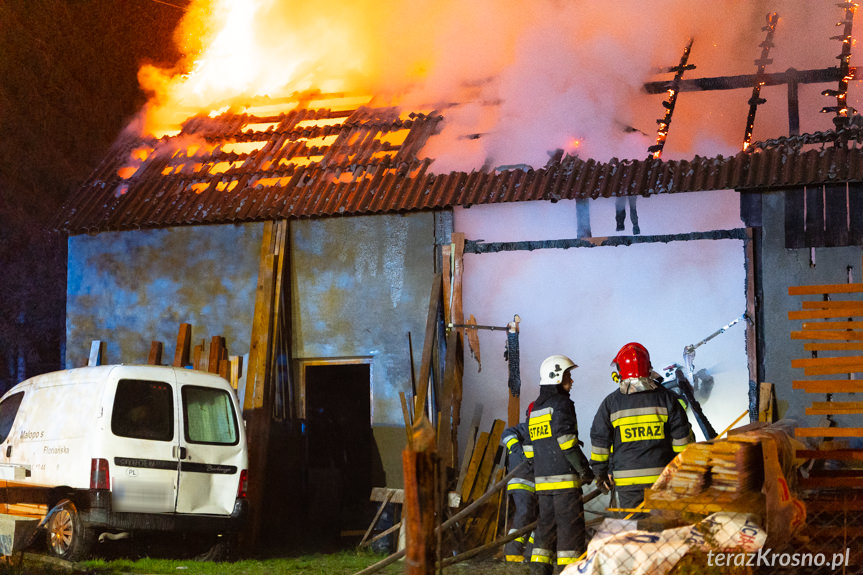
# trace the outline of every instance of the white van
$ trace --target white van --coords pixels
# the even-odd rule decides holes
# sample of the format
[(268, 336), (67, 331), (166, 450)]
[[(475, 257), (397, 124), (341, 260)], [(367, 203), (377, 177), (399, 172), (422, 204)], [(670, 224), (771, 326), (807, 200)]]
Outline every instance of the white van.
[(114, 538), (138, 531), (166, 531), (220, 535), (238, 532), (248, 515), (247, 489), (247, 445), (236, 394), (227, 381), (215, 375), (186, 369), (156, 366), (113, 365), (73, 369), (36, 376), (17, 385), (0, 397), (0, 476), (11, 489), (0, 489), (0, 513), (41, 518), (50, 554), (70, 561), (86, 557), (97, 536)]

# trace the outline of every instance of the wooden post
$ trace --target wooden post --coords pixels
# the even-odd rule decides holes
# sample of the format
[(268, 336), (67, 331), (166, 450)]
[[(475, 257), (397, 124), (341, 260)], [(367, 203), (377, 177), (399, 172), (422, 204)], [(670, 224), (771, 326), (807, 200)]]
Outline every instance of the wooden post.
[(159, 341), (152, 341), (147, 363), (150, 365), (161, 365), (162, 361), (163, 347), (163, 343)]
[(175, 367), (183, 367), (189, 364), (190, 360), (191, 334), (191, 324), (185, 323), (181, 323), (178, 334), (173, 365)]
[(413, 428), (411, 441), (403, 453), (404, 489), (404, 509), (407, 540), (406, 551), (406, 567), (405, 572), (409, 575), (433, 575), (435, 567), (435, 554), (436, 480), (438, 470), (435, 443), (435, 433), (429, 421), (424, 415), (420, 415)]
[(437, 332), (437, 319), (441, 293), (442, 279), (441, 274), (435, 274), (432, 284), (423, 348), (417, 395), (415, 399), (415, 405), (414, 418), (418, 422), (425, 410), (432, 359), (432, 354)]

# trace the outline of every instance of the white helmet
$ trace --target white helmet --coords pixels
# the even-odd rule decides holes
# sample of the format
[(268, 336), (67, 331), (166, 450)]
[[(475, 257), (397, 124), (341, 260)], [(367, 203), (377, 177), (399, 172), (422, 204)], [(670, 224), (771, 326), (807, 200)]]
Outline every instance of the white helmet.
[(541, 364), (540, 369), (540, 385), (557, 385), (562, 383), (564, 373), (569, 370), (578, 367), (569, 357), (562, 355), (552, 355), (544, 360)]

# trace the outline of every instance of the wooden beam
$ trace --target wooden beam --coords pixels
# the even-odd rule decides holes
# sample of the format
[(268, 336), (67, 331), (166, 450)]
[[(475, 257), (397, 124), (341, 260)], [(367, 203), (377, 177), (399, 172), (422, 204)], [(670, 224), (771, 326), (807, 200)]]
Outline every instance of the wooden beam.
[(474, 485), (478, 471), (489, 442), (489, 432), (481, 432), (478, 437), (474, 448), (471, 454), (466, 453), (465, 456), (470, 458), (470, 462), (462, 484), (462, 488), (460, 493), (462, 502), (468, 501)]
[(837, 309), (848, 310), (852, 310), (856, 312), (863, 311), (863, 301), (849, 300), (833, 300), (827, 301), (818, 300), (814, 301), (802, 301), (802, 308), (805, 310), (832, 310)]
[(220, 373), (220, 361), (221, 355), (225, 342), (223, 337), (219, 336), (212, 336), (210, 345), (207, 368), (208, 372), (218, 374)]
[(161, 341), (152, 341), (149, 354), (147, 363), (150, 365), (161, 365), (162, 362), (163, 344)]
[(174, 367), (184, 367), (190, 363), (191, 331), (191, 324), (187, 323), (181, 323), (178, 333), (173, 364)]
[(863, 322), (859, 321), (826, 321), (822, 322), (802, 322), (802, 328), (804, 331), (811, 330), (846, 330), (859, 329), (863, 328)]
[(801, 389), (808, 393), (850, 393), (863, 392), (863, 380), (856, 380), (841, 379), (837, 380), (796, 380), (792, 382), (792, 389)]
[(863, 362), (858, 363), (832, 366), (814, 367), (808, 367), (804, 369), (804, 376), (811, 376), (860, 373), (863, 372)]
[[(841, 80), (843, 75), (838, 68), (831, 68), (813, 69), (761, 74), (748, 74), (729, 76), (697, 78), (680, 80), (678, 86), (679, 92), (690, 91), (704, 91), (725, 90), (747, 88), (751, 89), (756, 83), (760, 83), (764, 86), (788, 84), (792, 76), (795, 84), (822, 83), (835, 82)], [(648, 82), (643, 85), (644, 91), (649, 94), (660, 94), (666, 92), (671, 86), (671, 80)]]
[(505, 422), (496, 418), (489, 434), (488, 440), (473, 487), (470, 493), (469, 499), (472, 500), (477, 498), (485, 492), (489, 482), (502, 435), (505, 428)]
[(804, 343), (804, 351), (863, 351), (863, 342), (850, 342), (846, 343), (840, 342), (835, 343)]
[(863, 356), (843, 356), (839, 357), (825, 357), (811, 358), (793, 359), (791, 363), (792, 368), (822, 367), (831, 366), (841, 366), (858, 364), (863, 363)]
[(788, 295), (813, 295), (859, 293), (863, 293), (863, 283), (846, 283), (844, 284), (829, 284), (817, 285), (795, 286), (790, 286), (788, 289)]
[(863, 449), (835, 449), (813, 450), (796, 450), (795, 454), (797, 458), (806, 459), (818, 459), (841, 460), (863, 460)]

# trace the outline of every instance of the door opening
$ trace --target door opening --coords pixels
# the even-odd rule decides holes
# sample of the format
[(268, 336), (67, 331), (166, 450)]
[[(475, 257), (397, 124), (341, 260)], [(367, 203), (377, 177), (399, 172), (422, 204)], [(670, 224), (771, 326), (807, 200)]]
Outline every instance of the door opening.
[(310, 524), (323, 536), (338, 537), (340, 533), (362, 529), (368, 525), (369, 497), (372, 485), (372, 464), (373, 452), (371, 422), (371, 360), (303, 362), (300, 407), (304, 421), (305, 456)]

